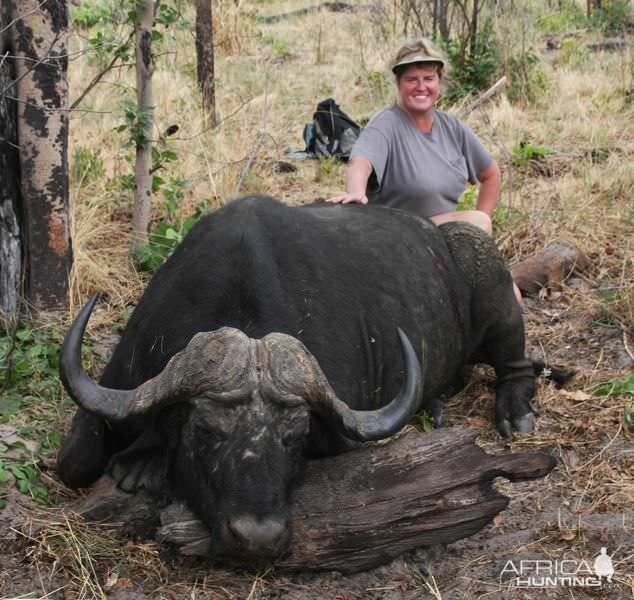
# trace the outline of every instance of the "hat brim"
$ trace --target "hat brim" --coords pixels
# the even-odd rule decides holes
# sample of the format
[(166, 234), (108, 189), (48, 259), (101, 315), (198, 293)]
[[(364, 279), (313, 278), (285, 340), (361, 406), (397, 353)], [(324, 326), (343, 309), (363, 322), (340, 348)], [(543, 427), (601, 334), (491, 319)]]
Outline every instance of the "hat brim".
[(436, 64), (443, 68), (445, 67), (445, 61), (439, 58), (431, 57), (419, 56), (410, 58), (400, 61), (394, 65), (393, 65), (391, 69), (393, 73), (396, 73), (396, 70), (402, 67), (414, 64)]

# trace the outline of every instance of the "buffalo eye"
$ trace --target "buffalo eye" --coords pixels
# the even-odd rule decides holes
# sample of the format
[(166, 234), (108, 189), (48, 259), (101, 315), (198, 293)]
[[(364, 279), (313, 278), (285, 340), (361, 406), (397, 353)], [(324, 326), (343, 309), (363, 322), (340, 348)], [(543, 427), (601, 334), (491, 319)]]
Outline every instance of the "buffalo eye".
[(210, 448), (214, 451), (218, 451), (223, 446), (227, 439), (227, 437), (223, 432), (212, 429), (207, 424), (196, 424), (195, 427), (196, 436), (206, 447)]
[(282, 437), (282, 445), (287, 448), (291, 446), (297, 441), (298, 437), (296, 433), (294, 432), (286, 432)]

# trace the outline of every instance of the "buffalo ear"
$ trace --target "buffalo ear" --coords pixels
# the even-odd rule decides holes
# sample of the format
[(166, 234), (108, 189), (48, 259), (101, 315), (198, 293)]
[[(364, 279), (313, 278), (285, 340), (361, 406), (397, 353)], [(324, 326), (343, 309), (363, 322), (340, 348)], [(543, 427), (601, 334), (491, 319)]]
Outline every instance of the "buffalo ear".
[(159, 494), (165, 492), (167, 481), (167, 471), (169, 456), (169, 449), (163, 437), (151, 426), (143, 432), (131, 445), (124, 450), (112, 456), (107, 471), (117, 482), (119, 488), (126, 492), (133, 493), (144, 489), (153, 494)]
[(306, 456), (311, 459), (317, 459), (335, 455), (359, 447), (362, 443), (347, 438), (326, 425), (317, 415), (311, 414), (310, 419), (310, 426), (305, 445), (306, 451)]

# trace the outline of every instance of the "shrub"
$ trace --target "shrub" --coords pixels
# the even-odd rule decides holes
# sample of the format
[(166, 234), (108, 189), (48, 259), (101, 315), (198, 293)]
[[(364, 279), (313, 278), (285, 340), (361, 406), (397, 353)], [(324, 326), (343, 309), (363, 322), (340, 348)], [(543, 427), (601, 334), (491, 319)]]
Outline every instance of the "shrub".
[(70, 6), (70, 17), (72, 22), (80, 28), (88, 29), (100, 23), (110, 22), (114, 20), (117, 12), (114, 0), (84, 0), (80, 6)]
[(169, 257), (193, 227), (208, 210), (207, 204), (202, 203), (190, 217), (183, 218), (178, 215), (178, 202), (182, 196), (182, 188), (190, 182), (178, 180), (173, 180), (162, 187), (166, 200), (164, 208), (166, 214), (155, 226), (149, 236), (148, 244), (135, 248), (135, 259), (139, 270), (150, 273), (156, 271)]
[(487, 23), (478, 33), (476, 41), (472, 51), (456, 41), (443, 41), (441, 45), (449, 60), (451, 67), (451, 75), (449, 79), (449, 89), (443, 97), (446, 103), (452, 104), (471, 94), (477, 93), (490, 85), (498, 63), (497, 44), (494, 37), (491, 24)]
[(71, 165), (71, 182), (80, 186), (84, 184), (98, 181), (105, 176), (105, 169), (103, 161), (98, 152), (87, 148), (78, 147), (74, 150)]
[(41, 480), (35, 454), (36, 450), (40, 456), (50, 455), (60, 442), (60, 436), (51, 425), (51, 416), (46, 414), (46, 405), (56, 406), (60, 398), (60, 390), (58, 370), (61, 335), (52, 328), (35, 328), (28, 324), (7, 324), (0, 332), (0, 422), (3, 426), (4, 435), (0, 441), (0, 511), (4, 506), (8, 485), (13, 485), (22, 493), (42, 503), (48, 499), (48, 490)]
[(545, 73), (539, 68), (541, 63), (539, 56), (531, 52), (525, 52), (509, 57), (508, 64), (509, 83), (507, 87), (507, 97), (512, 101), (532, 102), (547, 91), (548, 87), (548, 79)]
[(558, 11), (547, 11), (537, 15), (535, 21), (538, 28), (545, 33), (562, 33), (584, 27), (586, 24), (586, 15), (578, 4), (573, 0), (560, 0)]
[(590, 27), (599, 30), (605, 35), (615, 35), (624, 32), (627, 28), (632, 15), (632, 5), (630, 0), (605, 0), (601, 7), (593, 11), (588, 22)]
[(519, 167), (528, 166), (531, 161), (540, 161), (547, 157), (552, 151), (545, 147), (531, 145), (527, 140), (520, 140), (518, 144), (513, 149), (513, 164)]
[(558, 60), (559, 64), (568, 66), (572, 68), (578, 68), (584, 66), (590, 61), (591, 51), (583, 42), (573, 38), (563, 39), (561, 53)]
[(384, 71), (374, 70), (368, 71), (366, 76), (367, 80), (367, 85), (374, 105), (378, 105), (385, 104), (391, 92), (391, 83)]

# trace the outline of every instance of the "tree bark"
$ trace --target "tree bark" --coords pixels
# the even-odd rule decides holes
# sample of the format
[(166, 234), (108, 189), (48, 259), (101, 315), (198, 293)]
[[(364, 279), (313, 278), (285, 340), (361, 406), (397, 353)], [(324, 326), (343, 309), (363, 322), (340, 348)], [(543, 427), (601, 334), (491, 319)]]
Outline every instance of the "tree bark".
[[(8, 59), (13, 53), (8, 35), (0, 33), (0, 90), (7, 90), (0, 98), (0, 315), (16, 316), (19, 304), (22, 263), (21, 232), (19, 217), (22, 205), (19, 188), (19, 158), (17, 141), (17, 103), (9, 97), (15, 97), (16, 93), (13, 84), (15, 77), (12, 61)], [(9, 5), (3, 3), (0, 9), (0, 31), (4, 31), (11, 19)]]
[(448, 4), (449, 0), (438, 0), (438, 5), (437, 20), (438, 28), (440, 36), (443, 40), (448, 40), (450, 36), (449, 26), (448, 19)]
[[(370, 445), (335, 457), (309, 462), (303, 482), (292, 499), (293, 531), (290, 554), (276, 563), (276, 569), (292, 571), (303, 570), (354, 572), (375, 567), (415, 548), (456, 541), (480, 530), (508, 505), (509, 499), (494, 490), (490, 483), (499, 475), (514, 481), (546, 476), (555, 465), (554, 457), (542, 453), (489, 455), (475, 444), (476, 431), (458, 428), (436, 430), (428, 434), (407, 434), (387, 444)], [(131, 495), (116, 489), (113, 481), (102, 479), (96, 489), (72, 509), (90, 519), (116, 519), (128, 535), (147, 534), (154, 526), (159, 511), (162, 524), (157, 534), (159, 540), (176, 544), (183, 554), (207, 556), (211, 547), (206, 527), (183, 504), (173, 504), (162, 510), (157, 505), (148, 510), (148, 496), (144, 494)]]
[(155, 10), (155, 2), (148, 0), (137, 0), (136, 5), (136, 19), (135, 23), (136, 45), (137, 119), (138, 128), (136, 146), (134, 202), (133, 231), (132, 247), (148, 244), (148, 232), (151, 214), (152, 184), (152, 160), (151, 153), (152, 149), (153, 119), (153, 96), (152, 79), (154, 67), (152, 53), (152, 32)]
[(476, 56), (477, 48), (478, 18), (479, 20), (479, 0), (473, 0), (471, 16), (469, 24), (470, 40), (470, 53), (472, 57)]
[(214, 60), (212, 0), (196, 0), (196, 42), (197, 64), (197, 77), (202, 96), (202, 105), (208, 127), (214, 127), (217, 122), (216, 117)]
[(72, 262), (72, 256), (68, 218), (68, 129), (67, 59), (66, 40), (68, 21), (65, 0), (50, 0), (44, 3), (34, 0), (14, 0), (8, 3), (12, 25), (6, 34), (10, 37), (11, 59), (15, 83), (16, 99), (7, 92), (8, 99), (17, 100), (17, 143), (19, 150), (20, 191), (22, 199), (23, 246), (26, 250), (26, 283), (28, 302), (36, 310), (66, 307), (68, 302), (68, 276)]

